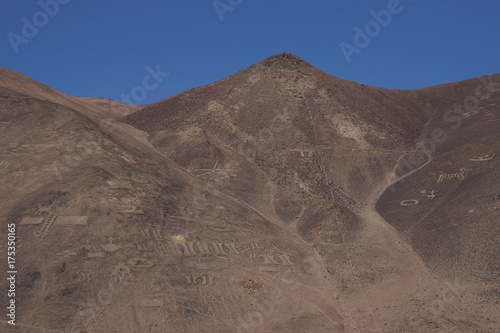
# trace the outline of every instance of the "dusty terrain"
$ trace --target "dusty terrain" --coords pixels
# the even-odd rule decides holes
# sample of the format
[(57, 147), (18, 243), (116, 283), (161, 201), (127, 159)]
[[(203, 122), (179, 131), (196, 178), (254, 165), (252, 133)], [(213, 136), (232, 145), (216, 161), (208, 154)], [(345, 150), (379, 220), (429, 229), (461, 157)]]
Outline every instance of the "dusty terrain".
[[(411, 91), (381, 89), (335, 78), (290, 54), (278, 54), (222, 80), (140, 108), (102, 99), (70, 97), (8, 69), (0, 69), (0, 163), (2, 240), (1, 253), (6, 258), (7, 223), (15, 223), (17, 239), (17, 319), (15, 328), (2, 319), (1, 332), (451, 332), (500, 332), (500, 167), (500, 74)], [(1, 292), (1, 305), (7, 302), (6, 292)]]

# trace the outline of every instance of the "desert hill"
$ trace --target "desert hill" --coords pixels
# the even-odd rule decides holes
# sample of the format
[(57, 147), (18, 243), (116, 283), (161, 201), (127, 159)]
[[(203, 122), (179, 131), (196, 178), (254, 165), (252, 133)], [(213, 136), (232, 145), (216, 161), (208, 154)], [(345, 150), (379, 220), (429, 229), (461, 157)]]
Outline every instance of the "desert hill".
[(0, 177), (2, 185), (2, 223), (16, 223), (18, 242), (18, 331), (27, 332), (373, 332), (495, 332), (500, 324), (499, 285), (499, 166), (499, 75), (407, 91), (376, 88), (333, 77), (292, 54), (277, 54), (220, 81), (142, 107), (130, 106), (108, 100), (71, 97), (10, 70), (0, 69)]

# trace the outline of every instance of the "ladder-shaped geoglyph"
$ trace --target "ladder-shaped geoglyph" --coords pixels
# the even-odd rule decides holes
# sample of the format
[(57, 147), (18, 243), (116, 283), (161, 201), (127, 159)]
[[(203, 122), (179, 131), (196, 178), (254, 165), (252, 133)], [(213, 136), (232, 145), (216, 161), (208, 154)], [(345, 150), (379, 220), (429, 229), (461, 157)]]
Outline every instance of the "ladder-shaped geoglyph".
[(40, 229), (34, 231), (34, 234), (36, 238), (41, 239), (45, 237), (48, 233), (50, 229), (57, 217), (57, 208), (53, 205), (49, 210), (48, 214), (45, 216), (42, 222), (42, 225)]

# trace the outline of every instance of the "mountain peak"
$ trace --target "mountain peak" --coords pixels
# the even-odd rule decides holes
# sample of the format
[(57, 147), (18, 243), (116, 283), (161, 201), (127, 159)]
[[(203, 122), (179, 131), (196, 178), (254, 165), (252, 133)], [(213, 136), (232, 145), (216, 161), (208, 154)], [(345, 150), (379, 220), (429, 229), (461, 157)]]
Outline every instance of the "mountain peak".
[(295, 55), (288, 53), (280, 53), (271, 56), (255, 64), (267, 67), (276, 67), (292, 69), (297, 69), (305, 67), (314, 67), (301, 58)]

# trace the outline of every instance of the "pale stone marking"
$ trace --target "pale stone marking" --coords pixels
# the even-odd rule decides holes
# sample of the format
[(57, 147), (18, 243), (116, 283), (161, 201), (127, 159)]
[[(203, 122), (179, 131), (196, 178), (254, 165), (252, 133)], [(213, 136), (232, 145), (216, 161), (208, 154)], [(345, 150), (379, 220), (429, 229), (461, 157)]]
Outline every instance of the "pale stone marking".
[(186, 284), (189, 285), (206, 285), (213, 284), (214, 282), (215, 277), (211, 274), (203, 274), (199, 276), (194, 276), (192, 275), (186, 276)]
[(45, 217), (24, 217), (20, 223), (20, 225), (37, 225), (41, 224), (44, 218)]
[(78, 226), (76, 225), (86, 226), (88, 221), (88, 216), (58, 216), (53, 225)]
[(409, 206), (418, 205), (419, 203), (419, 201), (414, 199), (408, 199), (410, 200), (405, 200), (401, 201), (400, 205), (403, 206)]
[(458, 173), (453, 173), (443, 174), (445, 173), (440, 174), (438, 178), (437, 183), (439, 183), (446, 180), (454, 180), (452, 179), (460, 180), (464, 180), (466, 176), (465, 173), (469, 171), (472, 171), (472, 169), (467, 169), (469, 168), (462, 167)]
[(161, 307), (165, 304), (164, 303), (162, 299), (144, 299), (140, 301), (140, 306), (147, 307)]
[(426, 190), (422, 190), (421, 192), (422, 196), (427, 197), (427, 199), (431, 200), (438, 196), (435, 193), (439, 191), (435, 190), (429, 190), (431, 191)]
[(486, 161), (492, 160), (495, 155), (495, 153), (492, 154), (483, 156), (474, 158), (472, 159), (468, 159), (471, 161), (481, 162)]

